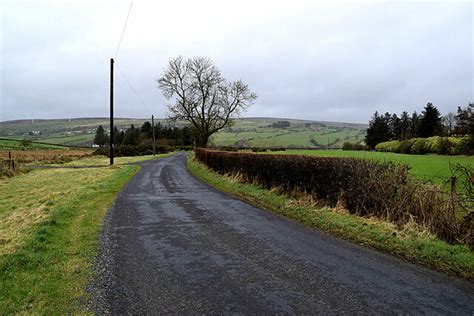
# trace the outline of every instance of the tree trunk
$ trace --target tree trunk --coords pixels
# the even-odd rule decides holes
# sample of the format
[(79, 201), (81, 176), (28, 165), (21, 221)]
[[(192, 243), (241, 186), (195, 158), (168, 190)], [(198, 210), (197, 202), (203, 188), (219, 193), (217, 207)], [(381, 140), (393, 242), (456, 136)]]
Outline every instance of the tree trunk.
[(210, 135), (201, 135), (199, 141), (199, 147), (203, 148), (207, 148), (208, 144), (208, 142)]

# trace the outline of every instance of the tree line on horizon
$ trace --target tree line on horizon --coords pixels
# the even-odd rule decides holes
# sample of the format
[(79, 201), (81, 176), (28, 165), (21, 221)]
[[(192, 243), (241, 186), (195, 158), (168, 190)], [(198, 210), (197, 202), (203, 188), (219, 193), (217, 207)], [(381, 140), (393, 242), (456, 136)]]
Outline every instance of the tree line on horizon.
[(470, 103), (467, 107), (458, 107), (456, 114), (451, 112), (443, 117), (437, 108), (431, 103), (427, 103), (420, 115), (415, 111), (410, 115), (407, 111), (403, 111), (399, 117), (396, 113), (392, 114), (388, 112), (381, 114), (376, 111), (369, 122), (369, 127), (365, 139), (366, 145), (373, 149), (380, 143), (392, 140), (405, 140), (413, 138), (426, 138), (434, 136), (470, 136), (473, 144), (474, 126), (474, 103)]
[[(165, 127), (159, 122), (154, 125), (156, 145), (177, 146), (192, 146), (195, 142), (195, 137), (193, 131), (188, 127)], [(123, 145), (133, 146), (144, 145), (152, 145), (153, 141), (153, 128), (151, 123), (147, 121), (139, 128), (136, 127), (132, 124), (130, 128), (124, 130), (120, 130), (116, 127), (114, 127), (114, 139), (113, 143), (115, 147)], [(93, 143), (102, 147), (109, 146), (110, 140), (109, 134), (105, 130), (102, 125), (97, 128)]]

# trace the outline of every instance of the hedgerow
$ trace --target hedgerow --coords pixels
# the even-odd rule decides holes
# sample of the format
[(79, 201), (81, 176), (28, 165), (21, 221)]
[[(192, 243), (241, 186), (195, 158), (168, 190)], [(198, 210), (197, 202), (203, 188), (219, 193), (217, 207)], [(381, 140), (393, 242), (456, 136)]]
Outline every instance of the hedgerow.
[(379, 143), (375, 147), (376, 151), (387, 152), (391, 152), (409, 154), (422, 154), (429, 153), (453, 155), (470, 154), (469, 139), (460, 137), (448, 137), (434, 136), (427, 138), (416, 138), (400, 141), (396, 140)]
[(369, 148), (367, 145), (359, 143), (356, 143), (344, 142), (342, 146), (342, 150), (351, 150), (360, 151), (369, 150)]
[[(118, 157), (127, 156), (138, 156), (149, 155), (153, 154), (153, 147), (150, 145), (120, 145), (114, 148), (114, 156)], [(174, 151), (174, 147), (170, 146), (165, 146), (161, 145), (155, 147), (155, 153), (162, 154)], [(96, 155), (104, 155), (109, 156), (109, 147), (98, 148), (94, 153)]]
[(389, 141), (377, 144), (375, 148), (377, 151), (384, 152), (399, 152), (401, 143), (400, 141), (395, 140), (393, 141)]
[(277, 188), (285, 193), (303, 192), (333, 207), (337, 205), (342, 206), (351, 213), (363, 216), (377, 216), (401, 225), (413, 221), (423, 226), (440, 237), (450, 242), (463, 239), (459, 234), (459, 224), (456, 220), (454, 210), (442, 191), (434, 186), (420, 183), (408, 176), (408, 166), (388, 162), (384, 163), (372, 160), (349, 158), (323, 157), (296, 155), (279, 155), (216, 151), (207, 149), (195, 149), (196, 159), (221, 174), (238, 175), (243, 182), (254, 183), (268, 189)]

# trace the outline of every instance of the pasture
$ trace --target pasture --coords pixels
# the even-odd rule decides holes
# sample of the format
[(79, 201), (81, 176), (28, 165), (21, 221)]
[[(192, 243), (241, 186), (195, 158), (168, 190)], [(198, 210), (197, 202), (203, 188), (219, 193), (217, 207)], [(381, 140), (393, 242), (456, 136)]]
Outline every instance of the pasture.
[(92, 155), (93, 151), (92, 149), (68, 149), (63, 148), (61, 149), (43, 149), (23, 151), (21, 150), (11, 150), (7, 151), (3, 150), (0, 150), (0, 161), (8, 159), (10, 152), (15, 162), (22, 164), (28, 164), (35, 163), (40, 164), (63, 163), (82, 158)]
[(0, 151), (5, 150), (26, 150), (47, 149), (65, 149), (64, 147), (60, 146), (56, 146), (52, 144), (48, 144), (36, 143), (33, 142), (26, 146), (20, 140), (8, 139), (0, 139)]
[[(212, 143), (217, 146), (229, 146), (239, 144), (244, 144), (250, 147), (254, 146), (271, 147), (323, 147), (340, 148), (345, 141), (358, 142), (364, 140), (367, 124), (358, 124), (274, 118), (240, 118), (235, 120), (234, 124), (221, 130), (212, 137)], [(23, 120), (0, 122), (0, 137), (20, 140), (26, 137), (36, 141), (46, 142), (55, 144), (91, 146), (97, 128), (100, 124), (107, 129), (109, 123), (107, 118), (79, 118), (75, 119), (37, 120)], [(129, 128), (132, 123), (138, 128), (149, 118), (139, 119), (116, 118), (115, 125), (119, 130)], [(183, 126), (188, 124), (181, 122), (170, 122), (163, 119), (155, 120), (165, 126)], [(280, 121), (288, 121), (290, 126), (282, 127), (274, 124)], [(31, 135), (34, 131), (39, 134)]]
[[(164, 155), (124, 158), (117, 158), (115, 166), (108, 167), (108, 157), (75, 157), (73, 161), (78, 165), (104, 165), (104, 167), (81, 169), (70, 168), (48, 169), (34, 169), (10, 178), (0, 179), (0, 314), (30, 313), (35, 314), (74, 314), (84, 310), (80, 303), (88, 300), (84, 287), (93, 275), (91, 264), (97, 251), (99, 231), (105, 215), (116, 195), (128, 181), (141, 168), (127, 163), (160, 158)], [(73, 162), (64, 163), (72, 167)]]
[(280, 154), (287, 154), (310, 155), (325, 157), (346, 157), (368, 159), (375, 159), (381, 161), (390, 161), (408, 165), (410, 174), (424, 181), (432, 181), (436, 183), (441, 184), (449, 179), (451, 175), (450, 165), (455, 164), (461, 164), (470, 166), (474, 169), (474, 157), (466, 156), (423, 155), (418, 155), (391, 153), (379, 152), (357, 151), (327, 150), (286, 150), (273, 153)]

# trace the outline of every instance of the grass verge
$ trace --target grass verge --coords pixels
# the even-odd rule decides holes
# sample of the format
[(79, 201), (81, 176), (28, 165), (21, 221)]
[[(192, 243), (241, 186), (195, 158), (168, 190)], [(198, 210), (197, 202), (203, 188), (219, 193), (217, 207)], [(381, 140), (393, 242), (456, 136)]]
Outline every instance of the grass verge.
[(21, 313), (36, 314), (74, 314), (83, 312), (83, 303), (87, 297), (84, 287), (93, 276), (90, 266), (97, 252), (99, 231), (105, 214), (111, 206), (116, 195), (140, 168), (139, 166), (123, 165), (116, 165), (111, 167), (84, 169), (55, 169), (37, 170), (0, 181), (0, 315)]
[(393, 224), (374, 218), (366, 218), (357, 216), (323, 207), (316, 207), (310, 203), (295, 199), (278, 193), (272, 190), (267, 190), (251, 184), (242, 183), (232, 178), (220, 175), (193, 159), (193, 155), (189, 155), (187, 164), (190, 172), (207, 183), (225, 192), (238, 197), (250, 203), (296, 221), (310, 227), (319, 229), (332, 235), (383, 251), (405, 259), (431, 267), (443, 272), (465, 278), (469, 280), (474, 280), (474, 253), (470, 251), (468, 247), (461, 245), (451, 245), (422, 230), (414, 225), (407, 225), (403, 228), (398, 228)]

